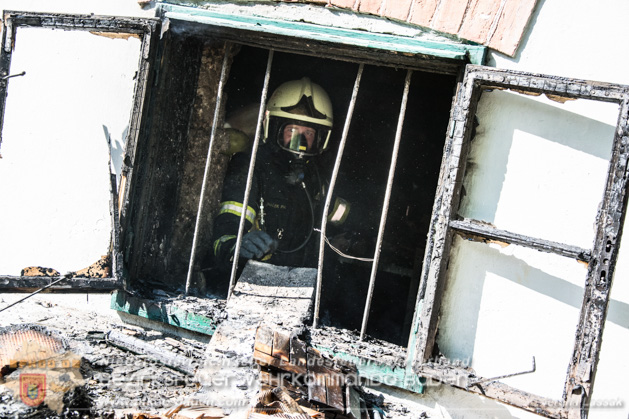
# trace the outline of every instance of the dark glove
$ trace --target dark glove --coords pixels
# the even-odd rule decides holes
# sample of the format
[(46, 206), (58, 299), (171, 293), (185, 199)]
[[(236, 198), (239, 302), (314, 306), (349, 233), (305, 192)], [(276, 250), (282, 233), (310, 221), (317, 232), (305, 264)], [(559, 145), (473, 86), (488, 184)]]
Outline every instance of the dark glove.
[(247, 259), (255, 258), (260, 259), (267, 254), (274, 251), (277, 247), (277, 242), (273, 239), (266, 232), (260, 231), (253, 231), (243, 235), (240, 252), (240, 256)]

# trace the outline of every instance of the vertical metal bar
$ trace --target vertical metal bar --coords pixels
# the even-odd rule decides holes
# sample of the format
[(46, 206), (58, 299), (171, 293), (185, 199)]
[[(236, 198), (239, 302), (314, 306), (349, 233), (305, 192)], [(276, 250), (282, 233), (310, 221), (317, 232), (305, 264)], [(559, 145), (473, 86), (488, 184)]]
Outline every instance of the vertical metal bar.
[(274, 50), (269, 50), (268, 58), (263, 88), (261, 96), (259, 113), (258, 117), (254, 142), (252, 148), (251, 156), (245, 193), (243, 200), (243, 210), (241, 216), (234, 252), (228, 295), (228, 300), (231, 296), (234, 288), (240, 250), (245, 223), (246, 215), (254, 172), (257, 151), (259, 146), (259, 142), (267, 97), (272, 62)]
[(372, 300), (375, 281), (384, 233), (392, 188), (402, 130), (407, 104), (411, 78), (412, 74), (412, 70), (408, 70), (405, 81), (404, 89), (393, 150), (384, 201), (381, 216), (380, 223), (376, 245), (372, 267), (368, 292), (363, 318), (360, 335), (360, 340), (364, 339)]
[(211, 166), (211, 157), (215, 139), (218, 119), (222, 105), (223, 92), (225, 81), (227, 77), (227, 72), (228, 64), (231, 53), (231, 43), (226, 42), (226, 48), (223, 60), (216, 101), (211, 130), (210, 138), (204, 172), (197, 213), (194, 230), (193, 240), (186, 281), (185, 294), (188, 295), (190, 290), (193, 268), (195, 261), (198, 236), (200, 223), (204, 207), (204, 198), (206, 189), (206, 185), (209, 174), (209, 170)]
[(330, 205), (344, 150), (357, 96), (364, 67), (364, 64), (360, 63), (352, 94), (346, 117), (345, 123), (336, 158), (325, 202), (321, 224), (320, 235), (319, 252), (316, 289), (315, 303), (313, 324), (313, 328), (317, 328), (319, 319), (320, 303), (322, 283), (322, 272), (324, 255), (327, 220)]

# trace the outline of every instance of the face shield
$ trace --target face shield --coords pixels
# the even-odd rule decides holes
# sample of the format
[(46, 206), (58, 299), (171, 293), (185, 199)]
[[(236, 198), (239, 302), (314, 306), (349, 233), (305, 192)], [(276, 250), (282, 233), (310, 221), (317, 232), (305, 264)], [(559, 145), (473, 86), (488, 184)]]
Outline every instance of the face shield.
[(269, 131), (270, 138), (274, 138), (278, 146), (284, 150), (300, 156), (314, 156), (322, 153), (327, 147), (331, 131), (330, 127), (294, 119), (271, 117)]

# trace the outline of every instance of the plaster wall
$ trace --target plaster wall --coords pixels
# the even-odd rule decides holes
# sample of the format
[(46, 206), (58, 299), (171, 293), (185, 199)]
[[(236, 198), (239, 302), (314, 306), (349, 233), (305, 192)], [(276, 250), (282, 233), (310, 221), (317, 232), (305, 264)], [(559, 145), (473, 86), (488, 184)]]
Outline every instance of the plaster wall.
[(23, 267), (38, 266), (55, 269), (62, 274), (87, 267), (109, 252), (111, 232), (110, 199), (110, 171), (120, 173), (133, 96), (135, 74), (139, 63), (140, 41), (138, 37), (115, 38), (83, 32), (21, 27), (17, 29), (10, 74), (25, 72), (24, 76), (10, 79), (7, 97), (0, 165), (0, 193), (4, 204), (0, 210), (0, 229), (3, 233), (0, 243), (0, 275), (19, 275)]
[[(619, 40), (624, 39), (624, 30), (629, 13), (629, 3), (619, 0), (594, 3), (583, 0), (542, 0), (538, 4), (518, 53), (514, 58), (497, 53), (490, 53), (488, 63), (496, 67), (624, 84), (629, 84), (629, 75), (626, 71), (629, 57), (618, 53)], [(629, 375), (629, 360), (624, 350), (629, 344), (629, 286), (626, 280), (629, 275), (629, 245), (626, 240), (621, 240), (620, 253), (615, 273), (599, 364), (592, 395), (593, 405), (590, 409), (590, 418), (625, 417), (629, 414), (629, 404), (623, 380)], [(553, 102), (548, 105), (560, 110), (583, 116), (611, 126), (615, 124), (610, 111), (602, 111), (586, 101), (573, 101), (563, 104)], [(585, 186), (570, 207), (578, 209), (570, 215), (578, 213), (582, 206), (592, 202), (588, 197), (593, 188)], [(602, 137), (586, 132), (567, 132), (576, 141), (598, 142)], [(584, 173), (593, 165), (580, 166), (580, 172)], [(554, 345), (556, 341), (547, 341), (547, 345)], [(580, 228), (591, 225), (579, 223)], [(553, 311), (553, 322), (558, 313)], [(537, 311), (536, 305), (531, 311)]]

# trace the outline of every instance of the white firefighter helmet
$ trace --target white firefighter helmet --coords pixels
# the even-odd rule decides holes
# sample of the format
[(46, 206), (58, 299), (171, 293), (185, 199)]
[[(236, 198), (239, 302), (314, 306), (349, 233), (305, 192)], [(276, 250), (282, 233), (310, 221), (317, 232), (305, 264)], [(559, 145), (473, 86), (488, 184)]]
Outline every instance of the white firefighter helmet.
[(322, 87), (314, 83), (309, 78), (305, 77), (299, 80), (285, 82), (274, 91), (267, 103), (264, 124), (264, 141), (275, 141), (280, 148), (300, 156), (311, 156), (319, 154), (327, 149), (333, 124), (332, 104), (328, 95)]

